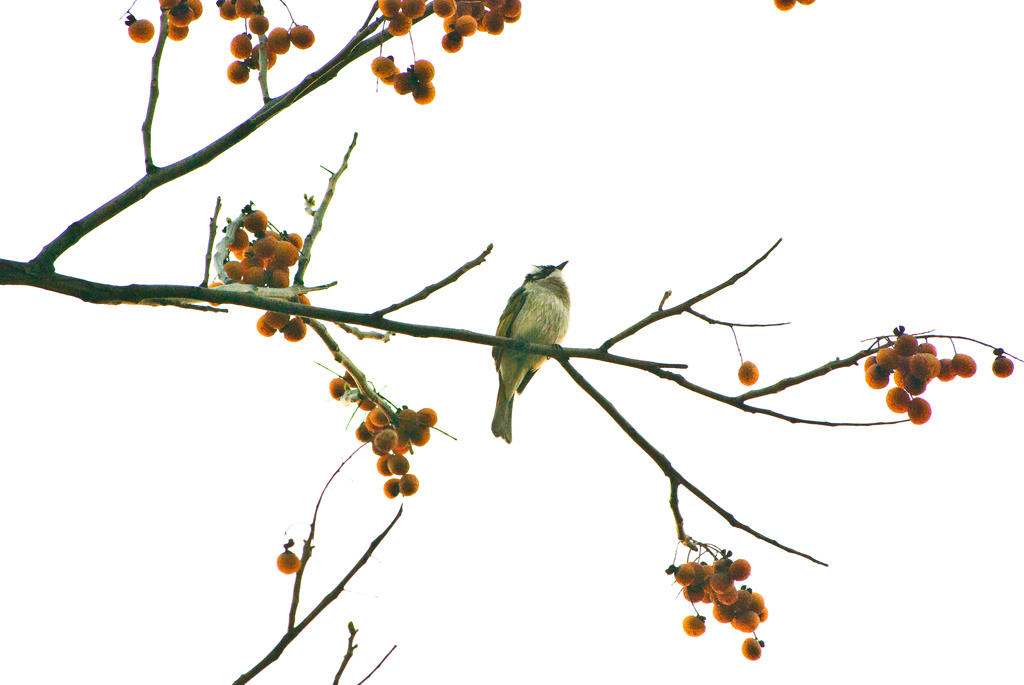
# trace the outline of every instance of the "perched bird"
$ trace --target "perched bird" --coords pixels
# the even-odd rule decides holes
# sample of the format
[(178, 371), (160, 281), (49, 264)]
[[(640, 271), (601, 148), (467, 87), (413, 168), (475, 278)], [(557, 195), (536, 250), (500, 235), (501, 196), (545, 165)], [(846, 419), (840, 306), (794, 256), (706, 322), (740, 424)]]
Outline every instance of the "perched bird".
[[(500, 319), (495, 335), (540, 344), (558, 344), (565, 338), (569, 324), (570, 299), (568, 290), (561, 272), (568, 262), (555, 266), (534, 266), (526, 276), (523, 285), (512, 294)], [(530, 354), (511, 348), (494, 347), (492, 352), (499, 377), (499, 386), (492, 426), (493, 434), (511, 444), (511, 416), (515, 394), (521, 394), (528, 383), (547, 358), (542, 355)]]

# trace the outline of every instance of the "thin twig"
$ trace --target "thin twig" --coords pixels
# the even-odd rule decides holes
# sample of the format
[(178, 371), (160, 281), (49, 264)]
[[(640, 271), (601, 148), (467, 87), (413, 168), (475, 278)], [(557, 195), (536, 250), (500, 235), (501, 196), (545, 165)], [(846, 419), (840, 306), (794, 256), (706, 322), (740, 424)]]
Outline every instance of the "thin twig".
[(322, 228), (324, 217), (335, 192), (336, 185), (341, 176), (348, 167), (349, 159), (358, 139), (358, 132), (355, 132), (349, 147), (337, 172), (332, 173), (320, 205), (315, 212), (311, 229), (304, 241), (293, 282), (296, 285), (303, 285), (305, 272), (311, 258), (312, 247)]
[(687, 310), (688, 313), (712, 325), (719, 325), (731, 327), (774, 327), (790, 325), (790, 322), (770, 323), (765, 324), (739, 323), (722, 321), (714, 319), (695, 311), (692, 308)]
[(210, 229), (206, 256), (204, 268), (204, 278), (201, 287), (205, 287), (209, 285), (209, 276), (210, 266), (213, 256), (217, 230), (217, 222), (221, 208), (221, 197), (218, 196), (215, 207), (215, 211), (210, 221)]
[(372, 317), (382, 317), (390, 313), (419, 301), (425, 300), (431, 294), (453, 283), (470, 270), (482, 264), (493, 249), (493, 242), (476, 258), (468, 262), (444, 279), (424, 288), (418, 293), (398, 303), (372, 313)]
[(261, 661), (235, 681), (233, 685), (242, 685), (248, 682), (281, 656), (293, 640), (325, 609), (342, 594), (347, 584), (369, 560), (376, 549), (392, 529), (402, 515), (403, 509), (401, 505), (394, 518), (381, 534), (372, 541), (364, 553), (335, 588), (325, 595), (318, 605), (300, 622), (293, 629), (289, 630)]
[(354, 652), (354, 649), (358, 647), (354, 642), (355, 637), (358, 631), (355, 627), (353, 622), (350, 621), (348, 625), (349, 634), (347, 650), (332, 685), (338, 685), (339, 681)]
[(692, 306), (718, 292), (734, 284), (767, 258), (778, 246), (781, 242), (781, 237), (769, 250), (745, 269), (718, 285), (674, 307), (667, 309), (659, 309), (603, 343), (599, 349), (608, 350), (614, 345), (631, 336), (651, 324), (662, 319), (680, 314), (689, 310)]
[(362, 371), (341, 349), (324, 325), (316, 319), (303, 317), (303, 319), (317, 334), (331, 353), (334, 359), (346, 369), (352, 376), (361, 395), (377, 404), (386, 413), (392, 422), (396, 422), (397, 418), (388, 402), (384, 402), (367, 380), (365, 375)]
[(153, 162), (152, 147), (152, 128), (155, 115), (156, 105), (159, 94), (159, 70), (162, 54), (167, 37), (169, 28), (167, 12), (161, 12), (160, 21), (160, 31), (155, 51), (152, 59), (151, 70), (150, 95), (145, 119), (142, 128), (144, 151), (144, 161), (147, 175), (157, 169)]
[(663, 311), (664, 305), (668, 299), (672, 294), (672, 290), (667, 290), (663, 295), (658, 307), (658, 311)]
[(269, 63), (267, 52), (268, 48), (268, 38), (264, 35), (260, 35), (259, 38), (258, 56), (259, 70), (258, 81), (261, 89), (264, 105), (267, 105), (271, 100), (269, 93), (268, 77)]
[(394, 645), (381, 660), (375, 668), (365, 677), (356, 685), (362, 685), (382, 666), (384, 662), (393, 652), (397, 647), (397, 645)]
[(392, 333), (388, 331), (382, 333), (375, 331), (365, 331), (359, 328), (342, 323), (336, 323), (337, 326), (346, 332), (360, 340), (368, 339), (375, 340), (380, 340), (385, 343), (391, 341)]
[[(656, 464), (670, 481), (681, 484), (733, 526), (742, 530), (778, 548), (822, 565), (828, 565), (811, 556), (782, 544), (756, 531), (738, 520), (681, 475), (664, 455), (657, 450), (617, 411), (610, 401), (595, 389), (567, 360), (559, 359), (561, 365), (575, 382), (596, 401), (620, 427)], [(681, 513), (674, 511), (674, 515), (681, 525)], [(685, 535), (679, 540), (685, 542)]]

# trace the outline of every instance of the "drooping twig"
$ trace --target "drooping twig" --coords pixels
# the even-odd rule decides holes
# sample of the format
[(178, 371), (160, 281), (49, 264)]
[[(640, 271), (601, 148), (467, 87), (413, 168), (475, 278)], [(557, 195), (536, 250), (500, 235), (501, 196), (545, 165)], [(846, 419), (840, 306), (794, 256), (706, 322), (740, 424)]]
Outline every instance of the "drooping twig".
[(599, 348), (603, 350), (608, 350), (615, 344), (631, 336), (651, 324), (668, 317), (675, 316), (688, 311), (692, 306), (718, 292), (734, 284), (767, 258), (778, 246), (781, 242), (781, 237), (769, 250), (745, 269), (718, 285), (680, 304), (668, 309), (659, 309), (606, 341)]
[(316, 319), (303, 317), (305, 322), (317, 333), (336, 361), (344, 367), (352, 376), (361, 395), (371, 400), (387, 413), (391, 421), (398, 421), (389, 403), (383, 401), (368, 381), (362, 371), (341, 349), (324, 325)]
[(163, 51), (169, 31), (167, 12), (161, 12), (160, 21), (160, 29), (156, 47), (152, 60), (151, 67), (150, 95), (145, 119), (142, 128), (144, 151), (144, 161), (147, 174), (156, 170), (153, 160), (152, 151), (152, 128), (155, 115), (156, 105), (159, 94), (159, 69)]
[(444, 287), (453, 283), (470, 270), (482, 264), (493, 249), (493, 242), (476, 258), (465, 264), (443, 280), (426, 287), (414, 295), (398, 303), (372, 313), (372, 317), (382, 317), (392, 312), (419, 301), (425, 300), (431, 294)]
[(372, 555), (400, 518), (403, 510), (401, 505), (394, 518), (384, 531), (373, 540), (364, 553), (335, 588), (325, 595), (320, 602), (304, 619), (283, 635), (280, 640), (260, 662), (247, 672), (234, 681), (234, 685), (242, 685), (248, 682), (281, 656), (294, 639), (326, 608), (341, 595), (348, 583), (368, 561)]
[[(811, 556), (782, 544), (756, 531), (738, 520), (682, 476), (665, 456), (652, 446), (618, 411), (611, 402), (592, 386), (567, 360), (559, 359), (561, 365), (575, 382), (602, 407), (616, 423), (655, 463), (672, 483), (679, 483), (715, 511), (732, 526), (740, 529), (778, 548), (822, 565), (828, 565)], [(678, 524), (677, 533), (682, 530), (682, 518), (680, 513), (674, 509), (673, 514)], [(680, 541), (685, 543), (687, 538), (684, 533)]]
[(765, 324), (747, 323), (741, 323), (729, 322), (717, 320), (702, 314), (690, 308), (685, 311), (690, 314), (712, 325), (719, 325), (731, 327), (776, 327), (788, 325), (791, 323), (789, 322), (769, 323)]
[(332, 173), (320, 205), (315, 212), (311, 229), (303, 244), (293, 281), (297, 285), (303, 285), (305, 272), (311, 258), (312, 247), (322, 228), (324, 217), (335, 192), (336, 185), (341, 176), (348, 167), (349, 160), (358, 138), (358, 132), (355, 132), (349, 147), (344, 156), (343, 161), (337, 172)]
[(210, 229), (204, 269), (204, 278), (201, 287), (205, 287), (209, 285), (209, 275), (210, 265), (212, 261), (217, 230), (217, 222), (221, 208), (221, 197), (218, 196), (215, 207), (215, 211), (210, 221)]
[(374, 669), (356, 685), (362, 685), (382, 666), (384, 662), (394, 651), (398, 647), (395, 644), (385, 655)]
[(350, 620), (348, 625), (349, 635), (347, 649), (340, 666), (333, 681), (333, 685), (338, 685), (341, 677), (353, 654), (358, 645), (353, 644), (355, 637), (358, 631)]

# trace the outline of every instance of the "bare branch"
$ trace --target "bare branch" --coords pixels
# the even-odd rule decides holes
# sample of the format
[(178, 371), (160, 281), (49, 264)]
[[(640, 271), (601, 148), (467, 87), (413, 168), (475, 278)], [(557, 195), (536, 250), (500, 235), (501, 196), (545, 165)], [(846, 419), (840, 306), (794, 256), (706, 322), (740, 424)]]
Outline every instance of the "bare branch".
[(431, 294), (444, 287), (453, 283), (470, 270), (482, 264), (493, 249), (493, 242), (475, 259), (465, 264), (443, 280), (426, 287), (416, 294), (398, 303), (372, 313), (371, 316), (382, 317), (392, 312), (419, 301), (425, 300)]
[[(654, 461), (671, 483), (677, 483), (683, 486), (722, 517), (732, 526), (740, 529), (778, 548), (822, 565), (828, 565), (811, 556), (782, 544), (756, 531), (739, 521), (686, 479), (676, 470), (665, 456), (657, 450), (618, 412), (608, 399), (601, 395), (566, 359), (557, 359), (561, 365), (575, 382), (597, 402), (631, 439)], [(677, 523), (677, 532), (682, 532), (682, 518), (678, 511), (674, 509), (673, 513)], [(689, 538), (683, 534), (679, 539), (686, 544)]]
[(305, 272), (311, 258), (312, 247), (322, 228), (323, 220), (335, 191), (335, 187), (342, 174), (347, 170), (350, 156), (357, 142), (359, 132), (355, 132), (349, 147), (337, 172), (333, 173), (330, 178), (319, 208), (315, 211), (312, 227), (303, 244), (293, 281), (294, 285), (303, 285)]
[(692, 308), (687, 310), (688, 313), (712, 325), (719, 325), (733, 327), (775, 327), (789, 325), (790, 322), (760, 324), (738, 323), (721, 321), (713, 319), (695, 311)]
[(663, 295), (658, 307), (658, 311), (663, 311), (664, 306), (669, 297), (672, 295), (672, 290), (667, 290)]
[(385, 343), (390, 341), (392, 334), (390, 331), (382, 333), (374, 331), (365, 331), (356, 327), (341, 323), (335, 323), (339, 328), (360, 340), (367, 339), (376, 340), (380, 340)]
[(267, 105), (271, 100), (269, 93), (268, 77), (269, 63), (267, 53), (268, 38), (262, 34), (259, 37), (258, 57), (259, 67), (259, 72), (258, 79), (264, 104)]
[(363, 685), (381, 666), (384, 662), (393, 652), (397, 647), (395, 644), (385, 655), (374, 669), (356, 685)]
[(667, 309), (660, 309), (652, 313), (640, 321), (604, 342), (599, 348), (606, 351), (615, 344), (631, 336), (651, 324), (668, 317), (678, 315), (689, 310), (693, 305), (734, 284), (767, 258), (778, 246), (781, 242), (781, 237), (769, 250), (745, 269), (718, 285), (674, 307)]
[(384, 531), (374, 539), (363, 554), (337, 586), (326, 595), (307, 617), (286, 633), (262, 660), (247, 672), (234, 681), (234, 685), (242, 685), (248, 682), (281, 656), (293, 640), (328, 606), (340, 596), (347, 584), (368, 561), (376, 549), (392, 529), (402, 514), (403, 509), (400, 507), (394, 518)]
[(215, 207), (215, 211), (210, 221), (210, 229), (204, 271), (204, 278), (201, 287), (207, 287), (209, 284), (209, 277), (210, 265), (212, 261), (217, 230), (217, 221), (221, 207), (221, 197), (218, 196)]
[(151, 72), (150, 93), (146, 116), (142, 128), (144, 151), (144, 161), (147, 174), (157, 169), (153, 162), (152, 149), (152, 129), (157, 101), (159, 94), (159, 69), (163, 51), (169, 31), (167, 12), (161, 12), (160, 21), (160, 30), (156, 48), (151, 62)]
[(352, 656), (357, 645), (354, 644), (355, 637), (358, 631), (350, 620), (348, 625), (349, 633), (347, 650), (332, 685), (338, 685), (341, 677)]
[(335, 360), (350, 372), (361, 395), (371, 400), (387, 413), (390, 420), (394, 422), (397, 418), (389, 404), (382, 400), (367, 380), (365, 375), (359, 367), (344, 353), (323, 324), (316, 319), (303, 317), (304, 321), (313, 329), (325, 344)]

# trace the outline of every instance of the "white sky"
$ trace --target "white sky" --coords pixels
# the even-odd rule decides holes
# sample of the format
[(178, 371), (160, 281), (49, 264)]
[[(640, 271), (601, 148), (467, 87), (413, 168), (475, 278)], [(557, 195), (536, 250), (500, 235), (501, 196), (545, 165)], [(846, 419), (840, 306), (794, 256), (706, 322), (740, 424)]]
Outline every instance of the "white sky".
[[(820, 2), (780, 14), (769, 0), (638, 5), (527, 0), (523, 19), (499, 37), (475, 36), (457, 56), (442, 53), (436, 18), (413, 30), (418, 56), (436, 64), (437, 100), (425, 108), (374, 84), (366, 57), (212, 164), (155, 192), (82, 241), (56, 264), (63, 274), (112, 283), (199, 283), (209, 215), (219, 194), (232, 214), (251, 199), (282, 229), (307, 233), (301, 194), (323, 195), (326, 167), (338, 166), (354, 130), (361, 135), (314, 255), (306, 282), (342, 281), (314, 304), (369, 312), (404, 298), (496, 244), (487, 264), (395, 319), (489, 331), (529, 265), (563, 262), (575, 304), (567, 346), (593, 346), (651, 311), (667, 288), (678, 302), (738, 272), (782, 237), (780, 249), (746, 279), (705, 303), (701, 312), (737, 322), (793, 321), (787, 328), (739, 331), (744, 356), (757, 362), (764, 385), (857, 351), (861, 340), (896, 326), (975, 337), (1020, 355), (1022, 134), (1020, 2)], [(823, 569), (736, 532), (691, 496), (681, 501), (689, 532), (752, 561), (751, 583), (768, 601), (764, 658), (752, 665), (738, 653), (742, 634), (712, 621), (702, 638), (686, 638), (679, 623), (692, 610), (663, 573), (675, 551), (667, 484), (654, 466), (553, 363), (516, 403), (513, 445), (493, 439), (488, 429), (496, 383), (488, 348), (400, 337), (386, 344), (337, 339), (391, 400), (435, 409), (456, 443), (437, 435), (412, 461), (422, 484), (396, 528), (346, 592), (257, 683), (330, 683), (341, 659), (350, 619), (362, 632), (345, 682), (357, 683), (394, 643), (399, 647), (371, 683), (669, 682), (756, 677), (761, 682), (976, 681), (1016, 671), (1019, 638), (1012, 589), (1020, 563), (1020, 378), (994, 379), (985, 347), (958, 345), (980, 362), (978, 376), (927, 390), (934, 414), (927, 426), (832, 429), (792, 425), (719, 406), (639, 373), (581, 362), (577, 366), (690, 479), (746, 524), (832, 564)], [(306, 523), (326, 478), (355, 446), (346, 409), (327, 397), (329, 354), (312, 335), (297, 346), (258, 336), (250, 310), (217, 315), (166, 309), (94, 306), (36, 290), (0, 289), (5, 321), (0, 508), (8, 534), (1, 578), (5, 677), (11, 682), (232, 682), (275, 645), (285, 626), (292, 581), (273, 567), (288, 525)], [(143, 171), (141, 135), (152, 47), (130, 43), (114, 2), (47, 17), (48, 32), (9, 31), (2, 74), (6, 123), (0, 143), (7, 228), (2, 257), (27, 261), (64, 228), (133, 183)], [(154, 140), (157, 164), (172, 163), (227, 131), (259, 106), (258, 88), (227, 83), (228, 43), (241, 27), (218, 20), (212, 1), (187, 41), (166, 48)], [(368, 452), (351, 461), (324, 499), (300, 617), (339, 579), (394, 514)], [(738, 394), (736, 349), (729, 330), (681, 318), (663, 322), (617, 348), (620, 354), (690, 363), (690, 381)], [(889, 420), (883, 397), (850, 368), (760, 404), (804, 417), (845, 421)], [(294, 1), (291, 10), (318, 35), (312, 50), (286, 54), (271, 74), (272, 94), (280, 94), (339, 49), (366, 15), (368, 4)], [(11, 26), (40, 20), (35, 7), (9, 8)], [(398, 39), (384, 51), (409, 64), (409, 42)], [(273, 26), (286, 19), (283, 7), (267, 4)]]

